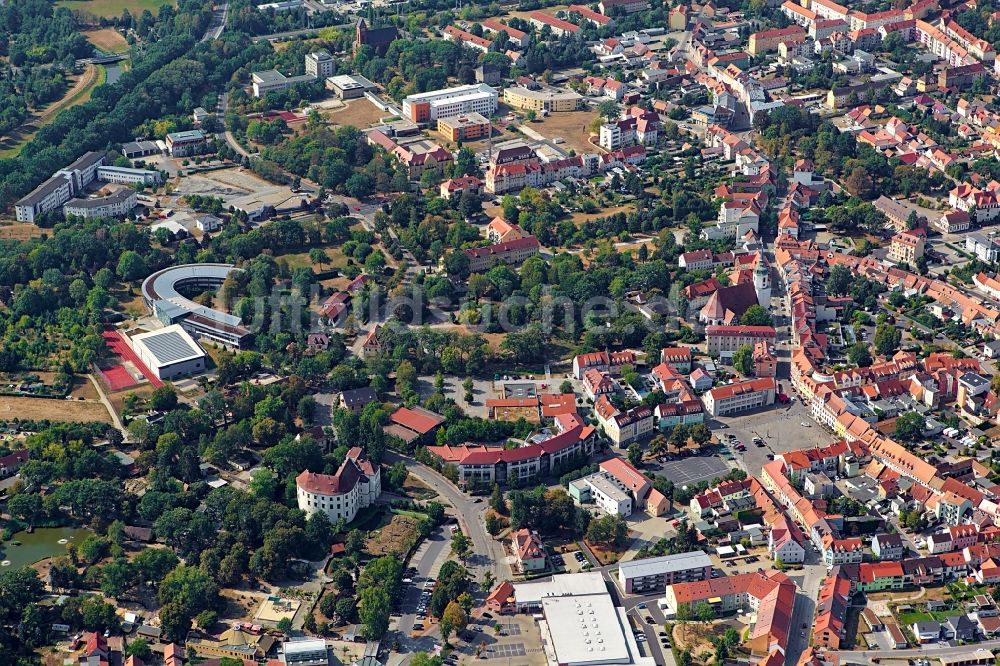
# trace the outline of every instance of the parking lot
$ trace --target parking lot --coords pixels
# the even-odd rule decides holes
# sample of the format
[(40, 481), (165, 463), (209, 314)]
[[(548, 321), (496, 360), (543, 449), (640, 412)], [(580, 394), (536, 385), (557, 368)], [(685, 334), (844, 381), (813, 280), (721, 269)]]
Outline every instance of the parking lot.
[(662, 475), (679, 487), (696, 484), (702, 481), (710, 481), (715, 478), (723, 476), (732, 469), (723, 458), (717, 455), (684, 458), (660, 463), (654, 463), (657, 468), (656, 473)]
[[(812, 420), (808, 407), (795, 398), (786, 405), (780, 405), (747, 415), (717, 418), (710, 426), (716, 436), (723, 440), (731, 434), (746, 445), (746, 450), (736, 455), (736, 462), (750, 474), (757, 475), (765, 464), (776, 454), (802, 448), (825, 446), (837, 440), (836, 436)], [(753, 437), (760, 437), (765, 444), (762, 448), (753, 444)]]
[(491, 646), (486, 650), (487, 659), (503, 659), (519, 657), (524, 657), (527, 653), (524, 643), (504, 643)]

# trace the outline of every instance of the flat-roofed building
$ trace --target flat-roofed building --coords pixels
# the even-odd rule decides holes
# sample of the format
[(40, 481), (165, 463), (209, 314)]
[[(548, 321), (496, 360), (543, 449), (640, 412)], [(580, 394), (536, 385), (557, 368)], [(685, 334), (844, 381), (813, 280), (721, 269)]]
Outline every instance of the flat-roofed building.
[(488, 118), (477, 112), (437, 119), (437, 130), (449, 140), (454, 142), (479, 139), (490, 135), (492, 125)]
[(308, 73), (302, 75), (290, 76), (286, 76), (280, 72), (272, 69), (251, 73), (251, 79), (253, 96), (258, 98), (263, 96), (270, 92), (280, 91), (299, 84), (317, 82), (317, 76)]
[(332, 55), (324, 49), (310, 53), (305, 56), (305, 73), (315, 78), (325, 78), (333, 76), (336, 69), (336, 62)]
[(139, 358), (160, 380), (167, 380), (175, 377), (196, 374), (205, 370), (206, 364), (206, 354), (197, 342), (179, 325), (172, 325), (161, 329), (132, 336), (126, 339)]
[(426, 123), (436, 121), (440, 118), (472, 113), (479, 113), (485, 116), (492, 115), (497, 109), (499, 94), (495, 89), (485, 84), (473, 84), (410, 95), (403, 100), (403, 116), (416, 123)]
[(166, 136), (166, 144), (170, 155), (174, 157), (179, 157), (193, 155), (204, 151), (207, 144), (207, 138), (205, 133), (201, 130), (189, 130), (179, 132), (171, 133)]
[(319, 638), (297, 638), (283, 643), (279, 653), (280, 661), (287, 666), (327, 666), (330, 662), (330, 654), (325, 639)]
[(626, 594), (642, 594), (662, 590), (666, 586), (684, 582), (700, 581), (708, 579), (711, 575), (713, 567), (708, 555), (701, 550), (653, 558), (629, 561), (620, 565), (618, 573), (618, 583)]
[(523, 87), (512, 87), (504, 89), (504, 102), (510, 106), (522, 110), (530, 110), (538, 112), (565, 112), (574, 111), (580, 108), (584, 98), (578, 93), (571, 91), (539, 90), (533, 90)]
[(506, 613), (510, 610), (539, 613), (538, 626), (547, 663), (565, 666), (593, 666), (614, 664), (624, 666), (653, 666), (655, 662), (651, 656), (642, 656), (624, 608), (616, 606), (600, 573), (584, 572), (552, 576), (549, 580), (502, 584), (500, 590), (505, 597)]
[(218, 289), (232, 270), (242, 270), (228, 264), (188, 264), (163, 269), (147, 277), (141, 288), (144, 302), (153, 315), (166, 325), (179, 324), (193, 336), (210, 339), (226, 346), (238, 348), (245, 345), (251, 334), (243, 325), (239, 317), (197, 303), (180, 294), (177, 289), (184, 289), (186, 293)]
[(375, 85), (364, 76), (356, 75), (345, 75), (331, 76), (326, 79), (325, 85), (327, 89), (332, 90), (340, 99), (352, 99), (362, 97), (367, 92), (375, 89)]
[(162, 180), (161, 174), (157, 171), (144, 169), (138, 169), (108, 166), (100, 166), (97, 171), (97, 179), (102, 182), (125, 184), (141, 184), (145, 186), (157, 186)]

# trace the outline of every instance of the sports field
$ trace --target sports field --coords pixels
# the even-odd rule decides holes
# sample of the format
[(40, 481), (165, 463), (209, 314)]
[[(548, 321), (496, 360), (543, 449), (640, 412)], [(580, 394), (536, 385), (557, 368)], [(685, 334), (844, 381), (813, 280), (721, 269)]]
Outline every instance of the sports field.
[(175, 0), (58, 0), (57, 5), (84, 12), (88, 12), (96, 16), (109, 17), (119, 17), (126, 8), (134, 16), (138, 16), (147, 9), (156, 15), (160, 7), (165, 4), (176, 5)]

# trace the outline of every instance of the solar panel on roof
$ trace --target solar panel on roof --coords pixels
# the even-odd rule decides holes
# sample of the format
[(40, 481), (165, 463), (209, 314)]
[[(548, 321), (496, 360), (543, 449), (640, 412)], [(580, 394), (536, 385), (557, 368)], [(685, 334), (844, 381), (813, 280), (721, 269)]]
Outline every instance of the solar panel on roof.
[(182, 336), (175, 331), (168, 331), (157, 335), (145, 337), (142, 342), (162, 365), (166, 365), (192, 356), (199, 353), (199, 350), (194, 349)]

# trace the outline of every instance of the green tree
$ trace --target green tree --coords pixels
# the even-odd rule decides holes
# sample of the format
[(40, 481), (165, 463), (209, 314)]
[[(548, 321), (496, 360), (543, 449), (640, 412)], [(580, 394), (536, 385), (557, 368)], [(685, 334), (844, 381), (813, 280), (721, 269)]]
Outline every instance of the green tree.
[(142, 256), (133, 250), (127, 250), (121, 254), (117, 267), (117, 273), (124, 281), (133, 281), (145, 277), (148, 271), (146, 264)]
[(695, 611), (699, 621), (706, 623), (712, 622), (716, 616), (715, 612), (711, 605), (705, 602), (701, 602), (696, 607), (696, 611)]
[(869, 367), (872, 363), (872, 358), (867, 346), (860, 342), (853, 345), (848, 348), (848, 358), (853, 365), (860, 368)]
[(142, 638), (137, 638), (128, 642), (125, 649), (125, 654), (128, 656), (132, 656), (144, 660), (148, 659), (152, 656), (152, 651), (147, 640)]
[(469, 553), (471, 549), (471, 540), (460, 530), (454, 533), (451, 540), (451, 551), (462, 561)]
[(917, 441), (922, 437), (922, 433), (926, 426), (926, 420), (919, 412), (909, 411), (900, 415), (897, 419), (895, 425), (895, 435), (900, 439), (907, 441)]
[(739, 347), (733, 354), (732, 360), (734, 368), (744, 377), (748, 377), (752, 375), (754, 371), (753, 354), (753, 348), (747, 344)]
[(874, 339), (874, 346), (877, 353), (883, 356), (891, 356), (899, 350), (899, 346), (902, 338), (902, 332), (896, 326), (885, 322), (877, 324)]
[(373, 641), (380, 640), (388, 630), (391, 607), (391, 602), (388, 594), (382, 586), (368, 586), (362, 588), (359, 600), (359, 618), (362, 624), (361, 634), (368, 640)]
[(608, 122), (612, 122), (620, 117), (620, 109), (618, 105), (614, 100), (607, 99), (600, 102), (597, 107), (598, 115)]
[(770, 313), (763, 305), (757, 304), (749, 307), (743, 314), (740, 319), (741, 325), (762, 326), (771, 326), (773, 322)]
[(503, 493), (498, 484), (494, 484), (492, 490), (489, 504), (491, 509), (498, 514), (504, 516), (508, 515), (508, 507)]
[(837, 296), (846, 296), (849, 292), (853, 277), (850, 269), (842, 264), (838, 264), (833, 266), (828, 275), (826, 283), (827, 291), (831, 294)]
[(634, 466), (637, 467), (642, 464), (643, 453), (641, 448), (637, 443), (633, 443), (628, 446), (626, 453), (628, 461)]

